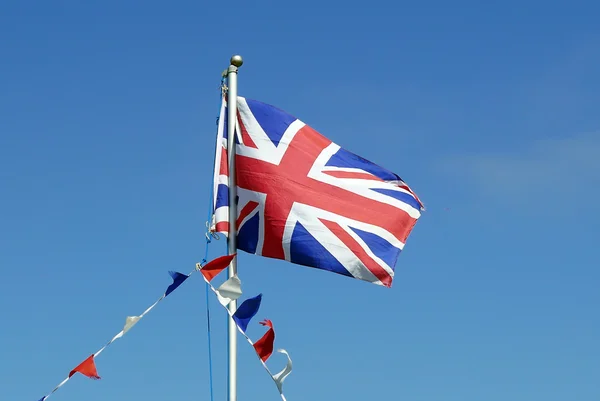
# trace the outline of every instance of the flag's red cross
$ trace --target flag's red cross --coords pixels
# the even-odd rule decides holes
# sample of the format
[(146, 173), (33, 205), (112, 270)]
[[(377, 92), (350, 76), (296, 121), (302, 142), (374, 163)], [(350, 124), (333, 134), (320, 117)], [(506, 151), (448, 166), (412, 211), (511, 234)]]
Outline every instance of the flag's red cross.
[[(405, 212), (388, 204), (364, 197), (350, 191), (308, 177), (308, 173), (318, 157), (332, 142), (305, 124), (297, 133), (289, 145), (279, 165), (240, 155), (236, 155), (237, 184), (240, 188), (265, 194), (264, 217), (264, 238), (262, 252), (263, 256), (285, 260), (282, 240), (288, 216), (294, 203), (306, 204), (318, 208), (355, 220), (382, 227), (404, 243), (416, 221)], [(384, 285), (390, 285), (393, 277), (369, 256), (350, 234), (348, 234), (337, 222), (320, 219), (323, 224), (343, 242)], [(332, 172), (328, 174), (341, 178), (360, 178), (377, 179), (373, 175), (365, 173)], [(237, 225), (259, 205), (250, 201), (240, 212)], [(248, 135), (244, 126), (240, 123), (242, 140), (245, 146), (256, 147)]]

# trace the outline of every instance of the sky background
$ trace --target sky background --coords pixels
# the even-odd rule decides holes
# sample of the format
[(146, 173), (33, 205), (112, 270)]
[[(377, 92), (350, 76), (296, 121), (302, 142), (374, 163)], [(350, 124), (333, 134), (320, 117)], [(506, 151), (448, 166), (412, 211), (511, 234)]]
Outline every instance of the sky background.
[[(4, 1), (0, 5), (0, 260), (3, 286), (0, 292), (0, 401), (36, 401), (46, 394), (74, 367), (120, 331), (127, 315), (137, 315), (157, 299), (171, 282), (168, 269), (188, 273), (204, 255), (204, 227), (208, 206), (220, 75), (235, 52), (246, 60), (239, 74), (239, 94), (284, 108), (342, 146), (401, 175), (428, 206), (398, 262), (392, 289), (242, 253), (238, 262), (245, 298), (263, 292), (263, 305), (248, 334), (257, 340), (264, 331), (257, 319), (268, 318), (274, 321), (277, 345), (290, 351), (295, 369), (284, 385), (288, 400), (533, 401), (600, 401), (600, 278), (598, 257), (600, 182), (600, 6), (594, 2), (528, 1), (328, 2), (309, 0), (300, 2), (104, 1)], [(192, 276), (125, 336), (97, 358), (100, 382), (77, 375), (52, 396), (52, 401), (146, 400), (209, 400), (205, 290), (201, 277)], [(278, 392), (247, 344), (239, 340), (239, 400), (278, 400)], [(215, 400), (226, 399), (226, 315), (211, 294)], [(224, 240), (211, 243), (210, 257), (222, 256), (226, 246)], [(283, 367), (284, 357), (276, 355), (268, 363), (275, 372)]]

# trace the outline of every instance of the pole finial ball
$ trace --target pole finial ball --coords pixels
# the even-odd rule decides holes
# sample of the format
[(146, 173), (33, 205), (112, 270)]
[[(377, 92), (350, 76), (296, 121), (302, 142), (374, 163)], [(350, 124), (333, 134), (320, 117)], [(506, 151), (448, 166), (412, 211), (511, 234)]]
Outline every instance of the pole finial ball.
[(238, 55), (233, 55), (230, 60), (230, 64), (233, 65), (238, 68), (242, 66), (243, 62), (242, 56)]

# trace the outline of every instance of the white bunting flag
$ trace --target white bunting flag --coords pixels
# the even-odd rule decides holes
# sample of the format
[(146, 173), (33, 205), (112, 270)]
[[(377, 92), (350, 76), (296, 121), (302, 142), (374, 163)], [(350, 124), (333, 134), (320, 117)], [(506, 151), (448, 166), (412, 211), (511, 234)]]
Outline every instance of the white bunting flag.
[(125, 325), (123, 329), (123, 334), (127, 333), (140, 319), (142, 317), (138, 316), (128, 316), (126, 319), (126, 321)]
[(291, 373), (292, 369), (292, 362), (290, 357), (287, 351), (283, 349), (278, 349), (277, 352), (281, 353), (286, 355), (288, 361), (284, 369), (276, 374), (272, 375), (272, 377), (276, 384), (283, 397), (283, 388), (282, 390), (283, 383), (287, 376)]
[[(124, 328), (117, 334), (105, 345), (83, 362), (88, 364), (88, 369), (90, 362), (93, 366), (93, 373), (89, 374), (78, 369), (77, 372), (81, 373), (91, 378), (99, 379), (93, 360), (99, 355), (111, 344), (116, 340), (123, 337), (133, 326), (169, 294), (172, 292), (195, 271), (193, 271), (186, 275), (176, 272), (169, 272), (169, 273), (173, 279), (173, 283), (168, 287), (166, 292), (155, 302), (151, 305), (139, 316), (127, 316)], [(48, 394), (41, 398), (39, 401), (45, 401), (55, 392), (67, 382), (72, 376), (72, 374), (77, 370), (73, 370), (69, 376), (65, 379)], [(81, 368), (80, 364), (76, 369)]]
[(227, 306), (231, 301), (236, 300), (240, 297), (242, 293), (241, 288), (241, 281), (237, 276), (233, 276), (223, 283), (216, 291), (217, 297), (219, 301), (223, 306)]

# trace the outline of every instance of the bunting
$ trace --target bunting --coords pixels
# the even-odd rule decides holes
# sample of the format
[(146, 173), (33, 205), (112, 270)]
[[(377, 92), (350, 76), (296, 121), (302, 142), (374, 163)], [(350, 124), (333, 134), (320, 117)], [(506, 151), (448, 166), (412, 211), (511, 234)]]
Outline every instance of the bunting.
[(182, 284), (189, 276), (178, 272), (170, 271), (169, 272), (173, 280), (173, 283), (168, 287), (164, 295), (166, 297)]
[(284, 380), (290, 374), (292, 370), (292, 361), (287, 351), (283, 349), (278, 349), (277, 352), (284, 354), (287, 358), (287, 362), (285, 368), (276, 374), (271, 376), (275, 382), (282, 397), (285, 401), (285, 397), (283, 396), (283, 392), (282, 388)]
[(45, 401), (77, 373), (97, 381), (101, 378), (98, 372), (95, 359), (112, 343), (123, 336), (166, 297), (174, 291), (196, 271), (200, 271), (205, 281), (229, 315), (235, 322), (238, 330), (254, 349), (261, 363), (273, 380), (277, 387), (282, 400), (286, 401), (283, 391), (283, 383), (285, 379), (292, 372), (292, 361), (287, 351), (279, 348), (277, 352), (283, 354), (287, 357), (287, 363), (283, 370), (273, 374), (265, 363), (273, 355), (275, 335), (273, 323), (268, 318), (259, 323), (268, 328), (263, 336), (254, 343), (246, 333), (249, 324), (259, 311), (262, 299), (262, 294), (246, 299), (233, 314), (226, 307), (231, 301), (239, 299), (242, 294), (240, 279), (235, 275), (224, 282), (216, 289), (211, 282), (217, 276), (228, 266), (236, 255), (236, 254), (219, 257), (207, 263), (203, 267), (200, 263), (196, 264), (196, 269), (187, 275), (179, 272), (168, 271), (173, 281), (166, 289), (162, 296), (139, 315), (127, 316), (122, 330), (118, 333), (107, 343), (95, 353), (91, 355), (69, 372), (68, 376), (49, 393), (38, 401)]
[(219, 257), (209, 262), (202, 267), (199, 263), (196, 265), (197, 269), (201, 269), (201, 273), (208, 282), (209, 282), (221, 272), (228, 267), (231, 262), (236, 255), (237, 254), (232, 254)]
[[(160, 302), (181, 285), (195, 270), (187, 275), (178, 272), (170, 271), (169, 273), (173, 281), (167, 288), (161, 297), (151, 305), (139, 316), (127, 316), (125, 320), (125, 324), (122, 330), (118, 333), (105, 345), (95, 353), (91, 355), (69, 372), (68, 376), (61, 382), (49, 393), (38, 401), (45, 401), (55, 392), (77, 373), (79, 373), (94, 380), (100, 379), (95, 362), (95, 358), (100, 354), (111, 344), (116, 340), (124, 336), (133, 326)], [(231, 289), (229, 292), (225, 291), (231, 297), (233, 293)]]
[(261, 302), (262, 298), (262, 293), (257, 296), (246, 300), (240, 305), (232, 316), (238, 327), (245, 333), (248, 325), (251, 320), (257, 313), (260, 307)]
[(272, 322), (269, 320), (265, 320), (259, 323), (270, 328), (268, 330), (254, 345), (254, 347), (257, 354), (261, 359), (264, 362), (272, 355), (275, 335)]
[(72, 377), (75, 373), (79, 373), (93, 379), (101, 379), (98, 375), (94, 360), (94, 355), (90, 355), (90, 356), (76, 367), (70, 372), (68, 378)]
[(237, 276), (233, 276), (223, 283), (217, 290), (217, 297), (222, 306), (227, 306), (231, 301), (236, 300), (241, 296), (241, 282)]
[(232, 315), (227, 306), (231, 300), (237, 299), (242, 295), (240, 279), (236, 276), (230, 278), (217, 288), (212, 285), (212, 280), (222, 271), (227, 267), (235, 255), (235, 254), (228, 257), (223, 257), (214, 260), (203, 266), (198, 262), (195, 267), (201, 272), (204, 279), (211, 289), (216, 295), (220, 303), (235, 322), (238, 330), (245, 338), (249, 344), (253, 347), (261, 363), (271, 377), (275, 384), (283, 401), (286, 401), (283, 391), (283, 383), (292, 370), (292, 361), (287, 351), (283, 349), (278, 349), (277, 352), (283, 354), (287, 357), (286, 367), (277, 373), (273, 374), (266, 364), (267, 360), (271, 357), (274, 349), (275, 332), (272, 321), (267, 319), (260, 322), (260, 324), (268, 328), (267, 332), (258, 340), (254, 342), (250, 339), (246, 333), (247, 328), (252, 319), (256, 316), (260, 307), (262, 299), (262, 293), (256, 296), (245, 300)]

